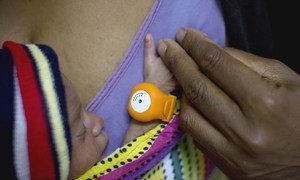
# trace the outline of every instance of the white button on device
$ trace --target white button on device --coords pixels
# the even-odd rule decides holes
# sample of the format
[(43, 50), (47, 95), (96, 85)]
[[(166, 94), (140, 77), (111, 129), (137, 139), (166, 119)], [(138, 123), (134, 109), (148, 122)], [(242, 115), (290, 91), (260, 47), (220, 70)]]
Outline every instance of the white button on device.
[(137, 90), (139, 91), (136, 91), (133, 95), (131, 99), (131, 105), (134, 111), (139, 112), (137, 113), (142, 113), (148, 110), (151, 104), (151, 100), (150, 96), (146, 91), (142, 90)]

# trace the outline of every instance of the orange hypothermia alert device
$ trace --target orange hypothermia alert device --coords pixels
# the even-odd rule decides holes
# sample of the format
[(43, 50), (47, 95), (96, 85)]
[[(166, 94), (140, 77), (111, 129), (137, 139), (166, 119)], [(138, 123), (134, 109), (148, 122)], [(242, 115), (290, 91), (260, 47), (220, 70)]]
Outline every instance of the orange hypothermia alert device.
[(175, 108), (176, 100), (176, 96), (171, 95), (167, 95), (160, 91), (155, 85), (148, 83), (140, 83), (133, 88), (131, 92), (128, 104), (128, 110), (131, 117), (138, 121), (145, 122), (147, 122), (156, 119), (161, 119), (162, 121), (169, 122), (172, 117)]

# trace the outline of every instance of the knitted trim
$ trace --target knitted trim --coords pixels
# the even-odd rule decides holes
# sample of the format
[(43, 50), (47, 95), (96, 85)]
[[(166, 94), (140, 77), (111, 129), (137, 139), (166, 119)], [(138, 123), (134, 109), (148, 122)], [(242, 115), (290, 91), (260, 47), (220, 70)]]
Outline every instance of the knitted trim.
[[(70, 167), (71, 147), (71, 143), (70, 132), (68, 124), (68, 120), (63, 86), (58, 66), (57, 56), (51, 48), (43, 45), (22, 45), (9, 41), (4, 43), (3, 47), (8, 48), (12, 56), (16, 71), (19, 84), (25, 117), (25, 121), (27, 128), (28, 154), (30, 169), (30, 178), (33, 179), (45, 178), (45, 177), (53, 179), (67, 179)], [(14, 164), (18, 164), (17, 159)], [(16, 140), (21, 137), (15, 137)]]

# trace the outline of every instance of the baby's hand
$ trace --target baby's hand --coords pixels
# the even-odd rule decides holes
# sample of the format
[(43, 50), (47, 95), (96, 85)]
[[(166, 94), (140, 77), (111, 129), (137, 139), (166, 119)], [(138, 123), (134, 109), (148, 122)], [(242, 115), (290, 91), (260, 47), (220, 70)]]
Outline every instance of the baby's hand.
[[(170, 72), (166, 67), (160, 58), (156, 56), (156, 53), (153, 39), (151, 35), (147, 34), (145, 38), (144, 47), (144, 80), (157, 86), (160, 90), (166, 94), (170, 94), (175, 88), (175, 82), (173, 76)], [(146, 122), (140, 122), (133, 120), (132, 120), (128, 129), (125, 137), (123, 141), (123, 145), (127, 143), (131, 140), (150, 130), (155, 127), (155, 126), (161, 122), (160, 120), (155, 120), (150, 122), (144, 123)]]
[(166, 67), (162, 61), (156, 54), (156, 52), (153, 39), (151, 35), (147, 34), (145, 38), (144, 49), (144, 78), (145, 82), (148, 82), (153, 84), (157, 86), (160, 90), (166, 94), (170, 94), (175, 88), (175, 81), (172, 74), (171, 73)]

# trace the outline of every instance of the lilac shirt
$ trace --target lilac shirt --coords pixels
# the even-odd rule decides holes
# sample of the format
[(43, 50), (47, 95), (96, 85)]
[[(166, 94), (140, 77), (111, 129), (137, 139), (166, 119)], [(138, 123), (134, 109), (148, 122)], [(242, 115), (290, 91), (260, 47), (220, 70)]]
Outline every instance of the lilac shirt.
[(180, 0), (157, 0), (154, 4), (151, 10), (141, 26), (123, 59), (96, 96), (90, 103), (87, 108), (99, 115), (104, 119), (105, 122), (104, 131), (108, 134), (109, 142), (105, 152), (105, 155), (112, 153), (116, 148), (121, 146), (125, 134), (127, 130), (130, 119), (131, 119), (127, 111), (127, 104), (130, 92), (133, 86), (143, 81), (143, 71), (144, 51), (143, 46), (144, 38), (147, 33), (152, 33), (156, 45), (161, 38), (170, 38), (174, 39), (177, 31), (182, 27), (190, 27), (198, 29), (205, 33), (221, 46), (225, 46), (225, 26), (220, 7), (216, 0), (188, 0), (184, 1)]

